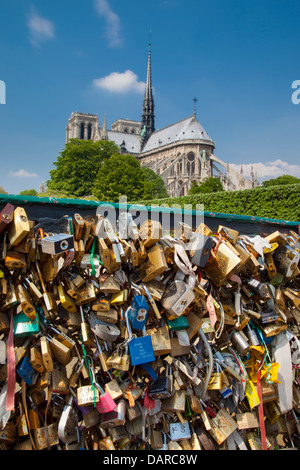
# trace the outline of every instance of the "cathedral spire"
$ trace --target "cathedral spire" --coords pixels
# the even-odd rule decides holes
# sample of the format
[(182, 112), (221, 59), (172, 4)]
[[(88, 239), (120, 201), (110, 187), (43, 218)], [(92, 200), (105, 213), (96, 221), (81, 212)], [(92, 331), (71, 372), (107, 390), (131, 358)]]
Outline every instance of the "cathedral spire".
[(154, 121), (155, 118), (154, 113), (154, 103), (152, 89), (151, 59), (151, 41), (149, 39), (149, 42), (147, 72), (146, 86), (145, 91), (143, 103), (143, 109), (141, 127), (141, 146), (143, 147), (150, 136), (155, 130), (155, 126)]
[(104, 115), (103, 130), (102, 128), (101, 139), (104, 140), (109, 140), (108, 135), (107, 123), (106, 116), (106, 112)]

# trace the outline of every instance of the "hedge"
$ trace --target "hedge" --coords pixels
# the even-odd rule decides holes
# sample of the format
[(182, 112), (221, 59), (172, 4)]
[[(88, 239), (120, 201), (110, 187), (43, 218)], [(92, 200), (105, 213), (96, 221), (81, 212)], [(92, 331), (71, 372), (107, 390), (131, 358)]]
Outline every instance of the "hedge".
[(187, 204), (192, 205), (192, 209), (196, 210), (196, 205), (204, 204), (204, 211), (210, 212), (232, 214), (252, 216), (293, 221), (297, 222), (300, 221), (300, 184), (292, 184), (288, 185), (272, 186), (267, 188), (261, 187), (250, 189), (235, 191), (223, 191), (212, 193), (163, 199), (159, 199), (143, 201), (133, 201), (147, 206), (156, 205), (168, 207), (176, 204), (182, 207)]

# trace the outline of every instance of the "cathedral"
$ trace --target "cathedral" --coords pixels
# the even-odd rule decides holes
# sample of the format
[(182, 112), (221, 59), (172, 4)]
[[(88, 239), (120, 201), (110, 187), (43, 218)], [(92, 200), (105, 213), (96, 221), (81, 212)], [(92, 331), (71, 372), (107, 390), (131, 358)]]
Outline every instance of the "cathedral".
[(215, 144), (196, 118), (196, 106), (192, 115), (157, 131), (155, 129), (154, 99), (152, 89), (151, 62), (151, 45), (149, 44), (146, 85), (142, 108), (142, 115), (141, 122), (131, 120), (119, 119), (111, 124), (111, 130), (107, 128), (106, 114), (101, 128), (98, 115), (73, 112), (66, 125), (66, 140), (67, 144), (71, 139), (98, 140), (106, 140), (113, 141), (120, 149), (121, 153), (134, 155), (140, 162), (142, 166), (150, 168), (164, 180), (169, 196), (174, 197), (188, 195), (190, 189), (193, 182), (202, 182), (205, 178), (213, 176), (218, 177), (226, 191), (255, 188), (257, 184), (257, 175), (251, 170), (250, 179), (244, 177), (242, 165), (240, 172), (236, 172), (229, 164), (224, 162), (214, 154)]

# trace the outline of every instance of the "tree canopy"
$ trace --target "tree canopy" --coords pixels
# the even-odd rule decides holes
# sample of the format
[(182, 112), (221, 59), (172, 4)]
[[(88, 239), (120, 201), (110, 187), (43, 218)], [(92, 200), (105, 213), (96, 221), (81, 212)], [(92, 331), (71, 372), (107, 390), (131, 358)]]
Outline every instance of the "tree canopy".
[(215, 192), (222, 191), (224, 190), (223, 186), (219, 178), (215, 177), (206, 177), (199, 185), (194, 181), (192, 184), (190, 191), (189, 190), (189, 195), (193, 195), (197, 194), (202, 193), (202, 194)]
[(59, 194), (65, 194), (71, 197), (79, 198), (91, 196), (104, 201), (116, 201), (120, 195), (126, 195), (128, 200), (132, 201), (146, 199), (150, 197), (161, 198), (166, 198), (168, 195), (162, 178), (150, 169), (142, 167), (137, 159), (131, 155), (121, 155), (119, 147), (112, 142), (106, 141), (91, 141), (72, 139), (65, 147), (54, 163), (55, 169), (50, 171), (50, 178), (47, 182), (47, 191)]
[(150, 169), (143, 168), (135, 157), (131, 155), (114, 154), (109, 159), (104, 162), (99, 171), (94, 184), (93, 193), (99, 200), (108, 201), (117, 201), (119, 196), (126, 195), (128, 200), (132, 202), (151, 197), (156, 193), (159, 198), (168, 196), (163, 180)]
[(19, 193), (20, 195), (29, 196), (37, 196), (38, 194), (38, 192), (34, 189), (27, 189), (29, 190), (24, 190)]
[(265, 187), (275, 186), (277, 185), (296, 184), (300, 183), (300, 178), (298, 178), (294, 176), (286, 174), (275, 178), (273, 178), (262, 182), (262, 186)]
[(92, 189), (100, 167), (111, 155), (119, 153), (119, 149), (113, 142), (103, 141), (81, 140), (73, 139), (66, 144), (64, 149), (60, 154), (54, 164), (56, 168), (50, 171), (50, 178), (47, 182), (47, 186), (49, 190), (53, 190), (62, 191), (77, 197), (86, 196), (92, 194)]

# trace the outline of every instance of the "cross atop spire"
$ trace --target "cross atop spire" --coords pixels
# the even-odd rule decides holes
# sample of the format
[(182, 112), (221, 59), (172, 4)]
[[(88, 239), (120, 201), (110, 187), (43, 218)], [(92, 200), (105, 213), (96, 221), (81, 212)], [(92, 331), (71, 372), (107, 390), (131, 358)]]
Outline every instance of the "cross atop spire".
[(194, 117), (196, 117), (196, 105), (198, 101), (199, 100), (195, 97), (193, 98), (194, 106)]

